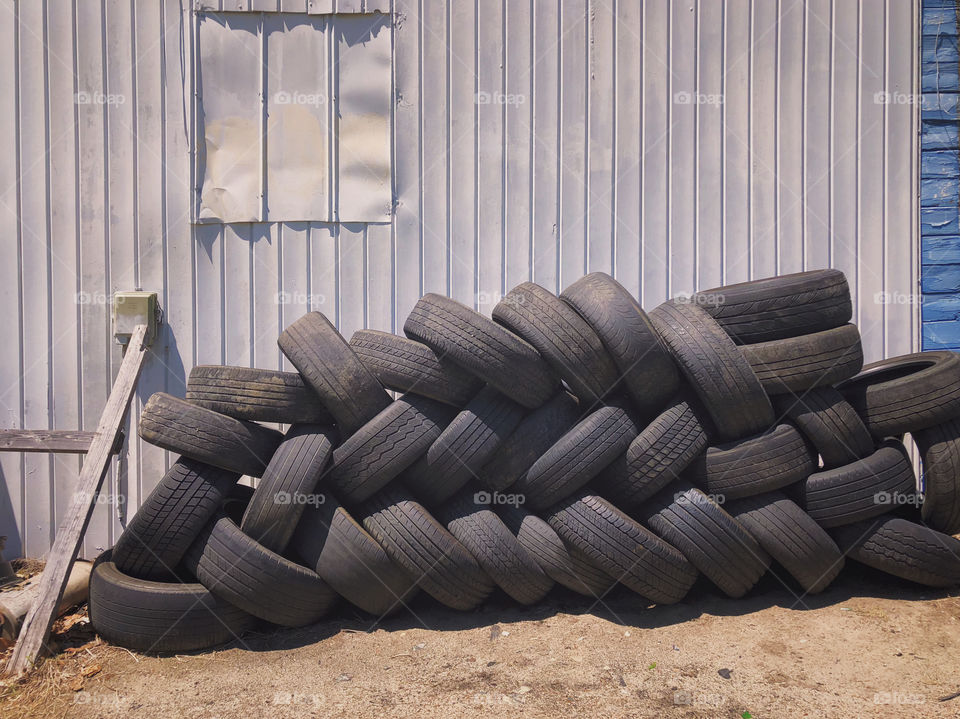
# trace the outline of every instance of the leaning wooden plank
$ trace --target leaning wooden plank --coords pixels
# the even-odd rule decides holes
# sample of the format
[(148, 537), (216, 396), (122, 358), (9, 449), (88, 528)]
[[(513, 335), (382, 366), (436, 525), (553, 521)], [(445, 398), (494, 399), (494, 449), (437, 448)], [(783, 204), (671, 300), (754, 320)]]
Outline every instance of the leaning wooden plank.
[(108, 468), (114, 443), (120, 431), (147, 352), (144, 342), (147, 329), (146, 325), (138, 325), (133, 332), (117, 377), (99, 422), (95, 437), (84, 460), (77, 487), (49, 554), (42, 578), (39, 598), (28, 615), (13, 654), (6, 668), (6, 674), (16, 676), (28, 668), (36, 659), (48, 636), (83, 536), (93, 511), (95, 498)]
[(5, 429), (0, 431), (0, 451), (76, 453), (86, 453), (89, 448), (96, 433), (91, 431), (47, 430), (31, 430)]

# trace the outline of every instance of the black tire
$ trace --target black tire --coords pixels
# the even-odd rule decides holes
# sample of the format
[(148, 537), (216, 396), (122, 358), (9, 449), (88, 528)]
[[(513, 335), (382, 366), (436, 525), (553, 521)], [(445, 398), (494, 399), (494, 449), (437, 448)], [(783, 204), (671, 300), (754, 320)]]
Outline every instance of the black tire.
[(139, 579), (160, 580), (172, 577), (187, 550), (217, 511), (241, 475), (183, 457), (174, 463), (141, 505), (120, 536), (112, 551), (112, 560), (119, 572)]
[(811, 517), (823, 527), (831, 528), (872, 518), (888, 512), (904, 502), (898, 497), (907, 497), (914, 494), (916, 484), (913, 469), (902, 443), (897, 440), (887, 440), (872, 454), (851, 464), (813, 474), (805, 481), (795, 486), (798, 502)]
[(354, 605), (379, 618), (392, 613), (405, 606), (417, 593), (414, 578), (391, 560), (383, 549), (330, 493), (326, 493), (323, 502), (310, 505), (303, 514), (291, 542), (291, 548), (334, 590)]
[(740, 500), (725, 505), (726, 509), (758, 542), (763, 549), (792, 575), (809, 595), (823, 591), (837, 576), (844, 566), (844, 556), (828, 533), (796, 504), (780, 491)]
[(533, 345), (558, 376), (565, 381), (575, 395), (588, 406), (603, 399), (616, 387), (619, 377), (617, 368), (596, 333), (578, 313), (547, 290), (533, 282), (525, 282), (515, 287), (502, 298), (491, 312), (493, 320), (506, 327)]
[(316, 394), (304, 381), (299, 373), (239, 367), (210, 365), (198, 365), (191, 370), (186, 387), (186, 399), (194, 404), (237, 419), (252, 421), (287, 423), (332, 423), (333, 419)]
[(396, 391), (414, 393), (461, 408), (483, 386), (481, 381), (455, 364), (440, 357), (427, 345), (407, 338), (376, 330), (359, 330), (351, 336), (350, 346), (363, 363), (377, 378), (383, 386)]
[(543, 519), (518, 507), (501, 505), (497, 511), (506, 526), (514, 534), (521, 545), (534, 559), (545, 573), (557, 583), (579, 594), (597, 599), (604, 597), (616, 584), (615, 580), (594, 564), (576, 547), (566, 544)]
[(418, 586), (447, 607), (462, 610), (473, 610), (493, 591), (494, 584), (477, 562), (461, 543), (421, 505), (405, 492), (392, 487), (374, 495), (364, 509), (363, 527), (374, 537), (393, 560), (415, 579)]
[(283, 353), (298, 370), (306, 382), (318, 395), (323, 404), (334, 418), (343, 437), (349, 436), (387, 406), (391, 399), (372, 373), (363, 364), (330, 321), (321, 312), (309, 312), (285, 329), (278, 339), (278, 344)]
[(486, 317), (451, 299), (431, 293), (423, 296), (416, 304), (404, 324), (404, 333), (411, 338), (427, 344), (439, 355), (455, 363), (527, 408), (537, 407), (548, 399), (558, 387), (548, 366), (533, 347), (523, 340)]
[(879, 439), (924, 429), (960, 417), (960, 356), (951, 351), (933, 351), (905, 355), (869, 364), (856, 376), (840, 384), (837, 388), (856, 410), (874, 437)]
[(254, 423), (228, 417), (159, 391), (152, 395), (142, 410), (139, 426), (139, 436), (147, 442), (176, 453), (229, 471), (256, 477), (261, 476), (283, 437), (281, 433)]
[(703, 492), (684, 483), (663, 492), (645, 510), (645, 523), (658, 535), (675, 547), (701, 572), (730, 597), (737, 598), (746, 594), (763, 575), (770, 563), (770, 557), (746, 529)]
[(489, 505), (476, 504), (476, 496), (471, 488), (467, 486), (438, 508), (436, 516), (457, 540), (470, 552), (486, 573), (506, 594), (521, 604), (531, 605), (541, 600), (552, 589), (553, 581), (543, 571), (532, 556), (527, 552)]
[(489, 460), (483, 465), (476, 478), (481, 484), (491, 490), (498, 491), (508, 488), (521, 478), (539, 457), (543, 454), (573, 426), (579, 418), (580, 412), (577, 400), (565, 390), (561, 390), (549, 401), (527, 414)]
[(856, 325), (848, 324), (819, 332), (795, 337), (741, 346), (741, 350), (767, 394), (782, 394), (805, 391), (812, 388), (831, 385), (856, 375), (863, 368), (863, 355), (860, 335)]
[(640, 431), (623, 401), (601, 407), (588, 415), (567, 432), (533, 464), (524, 476), (513, 485), (513, 491), (525, 496), (527, 504), (534, 509), (544, 509), (562, 500), (584, 486), (627, 449)]
[(116, 567), (109, 550), (98, 558), (92, 570), (89, 587), (89, 612), (91, 624), (97, 633), (113, 644), (143, 652), (184, 652), (208, 648), (237, 638), (253, 625), (255, 618), (212, 594), (199, 583), (158, 582), (128, 576)]
[(932, 587), (954, 587), (960, 585), (960, 540), (919, 524), (897, 517), (890, 517), (848, 525), (832, 532), (847, 557), (854, 560), (903, 579)]
[(727, 499), (737, 499), (776, 490), (806, 479), (817, 469), (816, 456), (800, 433), (792, 425), (784, 423), (777, 425), (766, 432), (747, 439), (708, 448), (706, 452), (691, 463), (687, 471), (687, 477), (697, 486), (710, 495)]
[(608, 274), (595, 271), (576, 281), (561, 293), (560, 298), (574, 309), (595, 331), (618, 368), (625, 386), (638, 410), (647, 415), (659, 412), (679, 387), (679, 371), (648, 317), (639, 304), (625, 288)]
[(708, 433), (690, 401), (680, 398), (657, 417), (632, 441), (625, 454), (613, 461), (597, 478), (595, 482), (600, 494), (626, 510), (631, 511), (656, 494), (679, 476), (696, 457), (706, 451), (709, 441)]
[(665, 341), (677, 363), (705, 406), (720, 437), (729, 440), (753, 435), (763, 431), (773, 423), (774, 415), (770, 401), (746, 359), (719, 325), (699, 305), (667, 302), (654, 309), (649, 317)]
[(737, 343), (744, 344), (768, 341), (817, 332), (839, 326), (849, 322), (852, 316), (852, 305), (848, 283), (843, 273), (834, 269), (824, 269), (784, 275), (725, 286), (698, 292), (693, 299), (711, 315)]
[(451, 497), (472, 478), (476, 477), (486, 463), (515, 429), (524, 415), (524, 408), (505, 396), (491, 386), (487, 386), (479, 392), (442, 432), (429, 448), (403, 475), (402, 482), (419, 499), (429, 506), (437, 506)]
[(351, 504), (364, 501), (399, 475), (428, 450), (441, 434), (456, 410), (434, 400), (412, 394), (405, 394), (393, 402), (333, 451), (333, 461), (327, 476), (334, 490), (344, 502)]
[(604, 499), (584, 492), (550, 511), (548, 522), (563, 540), (575, 546), (606, 573), (642, 596), (658, 604), (670, 604), (682, 600), (697, 579), (697, 572), (678, 550), (659, 538)]
[(265, 548), (277, 553), (283, 553), (310, 498), (330, 459), (336, 437), (333, 429), (321, 425), (299, 424), (290, 427), (267, 467), (244, 513), (240, 529)]
[(949, 535), (960, 533), (960, 420), (951, 420), (945, 423), (921, 430), (912, 435), (920, 451), (923, 463), (924, 499), (922, 509), (922, 518), (924, 523), (934, 529)]
[(834, 388), (822, 387), (805, 392), (802, 396), (783, 396), (775, 399), (776, 413), (789, 419), (811, 443), (822, 459), (825, 469), (852, 463), (873, 453), (875, 449), (874, 441), (866, 427), (853, 407)]
[(211, 521), (186, 554), (184, 565), (211, 592), (255, 616), (281, 626), (296, 627), (314, 623), (326, 614), (336, 599), (336, 593), (313, 571), (264, 548), (244, 533), (229, 517), (222, 515)]
[(231, 489), (229, 493), (225, 498), (222, 505), (223, 514), (231, 518), (235, 524), (239, 525), (255, 490), (252, 486), (241, 484), (236, 484)]

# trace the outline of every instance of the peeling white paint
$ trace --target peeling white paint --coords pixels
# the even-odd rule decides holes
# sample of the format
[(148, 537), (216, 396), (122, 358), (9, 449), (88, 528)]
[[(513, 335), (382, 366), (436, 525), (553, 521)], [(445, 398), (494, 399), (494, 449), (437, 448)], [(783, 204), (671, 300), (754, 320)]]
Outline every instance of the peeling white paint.
[(200, 21), (200, 90), (199, 116), (205, 143), (198, 170), (202, 180), (198, 216), (199, 222), (286, 222), (303, 221), (388, 222), (392, 211), (390, 123), (391, 71), (390, 17), (377, 15), (309, 15), (301, 13), (202, 14)]

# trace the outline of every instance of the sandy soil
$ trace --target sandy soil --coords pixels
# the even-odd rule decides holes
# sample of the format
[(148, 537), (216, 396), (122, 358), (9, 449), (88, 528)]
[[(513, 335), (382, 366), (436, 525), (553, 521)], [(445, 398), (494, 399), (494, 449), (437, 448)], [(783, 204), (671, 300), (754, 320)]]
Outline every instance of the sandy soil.
[(496, 598), (480, 611), (468, 614), (446, 611), (425, 597), (412, 604), (413, 613), (390, 618), (371, 628), (371, 621), (344, 608), (337, 619), (304, 629), (253, 634), (213, 652), (151, 658), (99, 643), (92, 635), (61, 639), (76, 646), (45, 662), (28, 680), (7, 687), (0, 701), (0, 717), (163, 717), (252, 719), (258, 717), (563, 717), (847, 717), (960, 716), (960, 699), (940, 700), (960, 691), (960, 599), (956, 592), (926, 590), (853, 566), (825, 594), (801, 599), (769, 576), (744, 600), (730, 600), (701, 584), (681, 605), (651, 608), (622, 588), (597, 604), (556, 590), (543, 605), (525, 611)]

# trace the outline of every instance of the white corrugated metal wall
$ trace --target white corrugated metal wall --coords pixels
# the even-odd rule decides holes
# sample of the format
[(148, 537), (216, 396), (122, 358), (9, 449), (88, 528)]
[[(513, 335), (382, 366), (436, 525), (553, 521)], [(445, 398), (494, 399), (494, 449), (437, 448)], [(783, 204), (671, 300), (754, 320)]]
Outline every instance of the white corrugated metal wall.
[[(426, 290), (445, 293), (488, 312), (502, 292), (526, 278), (558, 290), (589, 270), (610, 270), (649, 307), (678, 292), (802, 269), (835, 266), (849, 273), (868, 358), (910, 351), (918, 342), (914, 305), (875, 302), (877, 292), (914, 294), (917, 282), (917, 130), (916, 97), (918, 0), (603, 0), (394, 0), (394, 4), (312, 0), (189, 4), (174, 0), (0, 0), (0, 225), (5, 261), (0, 264), (0, 405), (3, 427), (94, 429), (121, 355), (111, 336), (107, 298), (112, 291), (139, 288), (159, 291), (167, 322), (142, 378), (131, 419), (154, 390), (183, 394), (184, 376), (196, 362), (282, 367), (275, 339), (281, 328), (311, 307), (330, 314), (346, 335), (363, 326), (398, 331), (411, 305)], [(195, 105), (193, 84), (197, 9), (393, 13), (393, 222), (381, 224), (275, 223), (193, 226)], [(1, 454), (0, 531), (9, 535), (11, 555), (45, 553), (78, 472), (77, 456)], [(122, 493), (135, 508), (171, 458), (132, 437), (105, 491)], [(87, 556), (112, 543), (120, 526), (113, 505), (99, 505), (84, 548)]]

